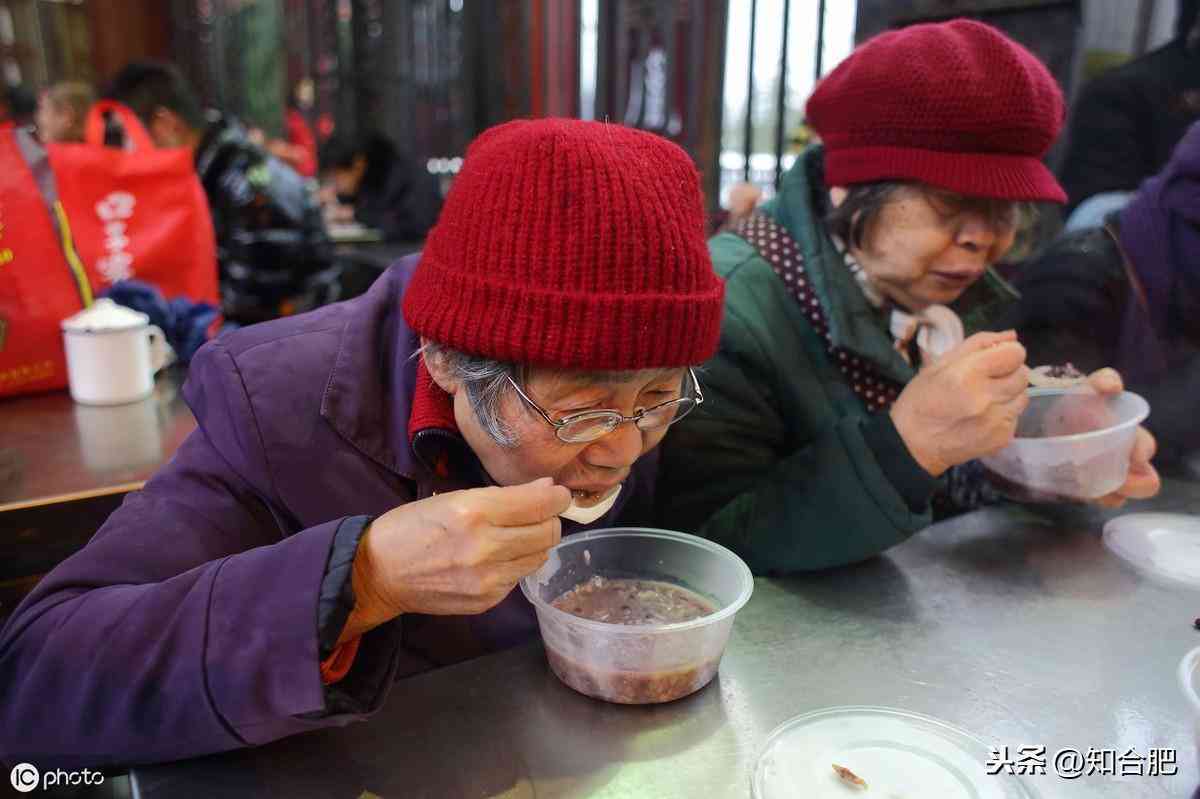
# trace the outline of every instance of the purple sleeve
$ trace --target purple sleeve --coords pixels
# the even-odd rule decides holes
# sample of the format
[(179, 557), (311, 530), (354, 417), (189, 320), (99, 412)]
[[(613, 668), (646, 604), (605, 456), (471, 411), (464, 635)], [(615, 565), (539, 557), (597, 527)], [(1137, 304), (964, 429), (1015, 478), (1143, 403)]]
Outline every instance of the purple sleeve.
[(326, 707), (318, 660), (317, 604), (332, 541), (343, 519), (334, 519), (283, 537), (254, 422), (232, 358), (211, 344), (197, 356), (186, 392), (201, 426), (142, 491), (131, 494), (86, 547), (52, 571), (22, 603), (0, 634), (0, 760), (63, 768), (171, 760), (257, 744), (309, 729), (346, 723), (361, 715), (319, 715)]

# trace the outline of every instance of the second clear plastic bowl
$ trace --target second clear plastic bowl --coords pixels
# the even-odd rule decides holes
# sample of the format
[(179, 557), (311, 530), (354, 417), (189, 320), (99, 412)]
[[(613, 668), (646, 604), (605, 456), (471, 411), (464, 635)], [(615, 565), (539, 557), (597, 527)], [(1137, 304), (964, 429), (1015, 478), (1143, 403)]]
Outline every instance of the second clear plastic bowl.
[(1053, 498), (1090, 500), (1104, 496), (1116, 490), (1125, 482), (1137, 427), (1149, 414), (1149, 406), (1143, 398), (1131, 392), (1101, 396), (1087, 388), (1077, 389), (1033, 389), (1029, 391), (1030, 404), (1019, 420), (1015, 440), (1000, 452), (981, 459), (983, 465), (997, 477), (1022, 489)]
[[(548, 562), (537, 572), (522, 579), (521, 589), (535, 607), (551, 670), (566, 684), (591, 697), (624, 704), (644, 704), (672, 701), (701, 689), (714, 677), (729, 638), (735, 613), (749, 600), (753, 589), (752, 575), (744, 562), (728, 549), (704, 539), (679, 532), (641, 528), (614, 528), (573, 535), (551, 550)], [(595, 575), (661, 581), (681, 586), (706, 598), (717, 607), (713, 613), (692, 621), (672, 624), (625, 626), (580, 618), (552, 606), (555, 598)]]

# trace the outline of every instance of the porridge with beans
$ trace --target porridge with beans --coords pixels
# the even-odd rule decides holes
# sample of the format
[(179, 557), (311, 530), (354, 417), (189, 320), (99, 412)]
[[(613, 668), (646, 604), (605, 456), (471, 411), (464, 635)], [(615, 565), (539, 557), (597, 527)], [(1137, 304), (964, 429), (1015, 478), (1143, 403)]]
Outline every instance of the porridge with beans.
[[(714, 604), (694, 592), (665, 582), (637, 579), (611, 579), (597, 575), (565, 592), (551, 603), (555, 608), (584, 619), (628, 627), (673, 624), (701, 618), (716, 611)], [(721, 653), (678, 668), (659, 670), (633, 671), (582, 663), (559, 650), (547, 639), (546, 650), (550, 666), (563, 682), (584, 694), (612, 702), (627, 704), (643, 704), (667, 702), (690, 694), (707, 684), (717, 672)], [(645, 636), (621, 637), (613, 646), (633, 649), (655, 646), (654, 633)]]
[(656, 625), (686, 622), (711, 614), (716, 609), (711, 603), (694, 593), (678, 586), (663, 582), (637, 579), (610, 579), (596, 575), (561, 595), (551, 603), (554, 607), (582, 618), (609, 623), (627, 625), (652, 624)]

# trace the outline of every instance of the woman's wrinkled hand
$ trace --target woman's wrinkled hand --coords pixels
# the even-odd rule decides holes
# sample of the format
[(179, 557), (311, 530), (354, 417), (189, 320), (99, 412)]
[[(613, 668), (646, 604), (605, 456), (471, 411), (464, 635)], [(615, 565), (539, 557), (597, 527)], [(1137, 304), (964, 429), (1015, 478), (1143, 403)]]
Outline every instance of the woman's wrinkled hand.
[(975, 334), (919, 372), (900, 394), (891, 411), (892, 420), (914, 459), (931, 475), (937, 477), (953, 466), (996, 452), (1011, 442), (1015, 434), (1017, 420), (1029, 403), (1027, 394), (1028, 370), (1025, 364), (1025, 349), (1018, 343), (1014, 332)]
[[(1121, 507), (1128, 499), (1145, 499), (1155, 496), (1161, 488), (1161, 480), (1151, 461), (1156, 452), (1157, 445), (1153, 436), (1145, 427), (1139, 426), (1130, 459), (1129, 473), (1125, 483), (1114, 492), (1094, 501), (1102, 506), (1114, 508)], [(1088, 378), (1088, 383), (1099, 395), (1118, 394), (1125, 390), (1123, 381), (1119, 373), (1109, 367), (1092, 373)]]
[(405, 613), (450, 615), (482, 613), (501, 602), (524, 576), (537, 570), (546, 561), (548, 551), (561, 540), (561, 523), (558, 515), (570, 504), (570, 491), (546, 477), (523, 485), (481, 488), (450, 492), (400, 506), (373, 520), (360, 541), (353, 566), (352, 583), (356, 603), (341, 639), (345, 640)]

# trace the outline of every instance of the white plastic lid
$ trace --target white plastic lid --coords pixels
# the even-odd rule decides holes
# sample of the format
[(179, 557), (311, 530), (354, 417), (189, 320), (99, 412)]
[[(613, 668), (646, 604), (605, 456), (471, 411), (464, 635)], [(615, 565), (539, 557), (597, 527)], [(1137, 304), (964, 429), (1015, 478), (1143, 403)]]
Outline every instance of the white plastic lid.
[(1114, 518), (1105, 525), (1103, 536), (1106, 546), (1117, 555), (1150, 576), (1195, 587), (1200, 587), (1200, 518), (1192, 515), (1164, 513), (1137, 513)]
[[(973, 735), (934, 718), (902, 710), (880, 707), (835, 707), (801, 715), (779, 727), (769, 737), (751, 778), (755, 799), (848, 799), (854, 795), (888, 797), (935, 797), (939, 799), (1036, 799), (1041, 795), (1028, 783), (1006, 773), (989, 775), (987, 765), (992, 749)], [(834, 768), (835, 764), (847, 769), (866, 783), (866, 791), (847, 784)]]
[(126, 330), (146, 326), (149, 322), (149, 317), (145, 314), (118, 304), (107, 298), (101, 298), (94, 301), (92, 305), (63, 320), (60, 325), (64, 331), (79, 332), (100, 332)]

